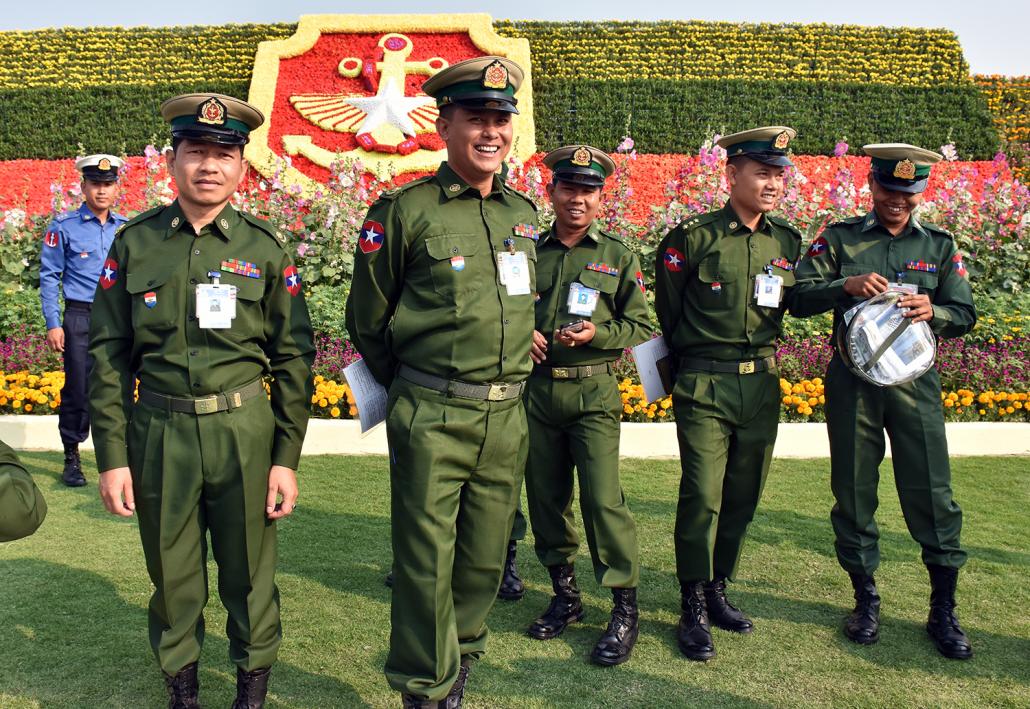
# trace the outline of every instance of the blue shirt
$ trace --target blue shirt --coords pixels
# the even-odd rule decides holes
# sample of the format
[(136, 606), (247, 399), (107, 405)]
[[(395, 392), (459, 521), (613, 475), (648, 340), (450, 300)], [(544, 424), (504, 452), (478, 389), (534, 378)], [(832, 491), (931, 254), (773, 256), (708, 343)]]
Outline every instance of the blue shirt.
[(128, 218), (110, 211), (106, 223), (102, 224), (84, 202), (77, 210), (61, 214), (52, 220), (43, 239), (40, 274), (40, 292), (43, 313), (47, 329), (60, 327), (62, 323), (58, 292), (63, 288), (65, 299), (92, 302), (104, 262), (115, 237), (116, 231)]

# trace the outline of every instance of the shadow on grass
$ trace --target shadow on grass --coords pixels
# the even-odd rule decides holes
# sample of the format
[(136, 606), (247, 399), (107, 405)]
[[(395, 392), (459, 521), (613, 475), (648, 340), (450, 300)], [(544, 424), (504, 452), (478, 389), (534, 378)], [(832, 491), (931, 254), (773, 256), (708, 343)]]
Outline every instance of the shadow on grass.
[[(106, 578), (94, 573), (59, 564), (32, 559), (0, 560), (4, 602), (0, 607), (0, 693), (34, 701), (44, 707), (163, 706), (167, 701), (160, 672), (147, 646), (146, 609), (125, 602)], [(282, 661), (276, 663), (270, 688), (270, 707), (284, 701), (295, 706), (307, 706), (313, 694), (337, 698), (342, 706), (364, 706), (364, 702), (351, 686), (325, 674), (314, 674)], [(208, 635), (203, 652), (200, 677), (202, 702), (214, 706), (211, 697), (222, 697), (227, 705), (235, 694), (235, 671), (228, 659), (228, 643), (224, 638)], [(95, 655), (95, 648), (103, 648), (102, 656)]]

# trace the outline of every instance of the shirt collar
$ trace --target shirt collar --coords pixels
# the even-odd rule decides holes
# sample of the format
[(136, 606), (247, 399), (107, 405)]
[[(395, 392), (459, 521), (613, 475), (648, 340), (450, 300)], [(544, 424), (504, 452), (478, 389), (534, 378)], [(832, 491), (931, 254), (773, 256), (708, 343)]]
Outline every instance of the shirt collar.
[[(215, 218), (205, 229), (209, 229), (213, 233), (217, 234), (227, 241), (231, 240), (233, 230), (238, 224), (241, 218), (231, 203), (227, 203)], [(167, 207), (163, 215), (167, 231), (164, 238), (168, 238), (184, 228), (188, 222), (181, 208), (180, 201), (176, 200)]]
[[(553, 241), (557, 243), (561, 243), (555, 234), (555, 225), (553, 225), (542, 233), (539, 240), (538, 245), (542, 246), (549, 242)], [(600, 242), (600, 228), (595, 220), (590, 226), (585, 236), (590, 238), (595, 244)], [(583, 243), (582, 239), (577, 246)]]
[[(447, 198), (451, 199), (460, 195), (471, 189), (471, 186), (454, 171), (445, 160), (441, 164), (436, 175), (437, 180)], [(502, 190), (503, 184), (499, 175), (493, 176), (493, 185), (489, 196), (492, 196)]]
[[(913, 233), (924, 236), (929, 236), (925, 229), (918, 220), (915, 214), (913, 213), (906, 228), (894, 238), (907, 236)], [(875, 210), (870, 210), (863, 219), (861, 230), (862, 234), (882, 224), (881, 223), (875, 211)], [(883, 230), (887, 231), (885, 226)]]
[(748, 233), (754, 233), (761, 232), (766, 230), (767, 222), (765, 214), (760, 215), (759, 220), (754, 232), (750, 232), (732, 207), (728, 199), (722, 209), (723, 231), (730, 234), (735, 234), (741, 231)]

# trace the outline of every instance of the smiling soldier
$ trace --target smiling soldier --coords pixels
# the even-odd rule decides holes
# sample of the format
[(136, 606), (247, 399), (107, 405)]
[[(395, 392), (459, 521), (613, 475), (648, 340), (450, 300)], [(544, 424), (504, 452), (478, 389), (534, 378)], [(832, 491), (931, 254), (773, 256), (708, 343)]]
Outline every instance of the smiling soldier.
[(690, 219), (673, 229), (659, 246), (656, 279), (656, 313), (678, 366), (673, 398), (682, 469), (675, 533), (677, 573), (682, 593), (682, 613), (678, 631), (679, 648), (692, 660), (708, 660), (716, 655), (709, 624), (738, 633), (752, 633), (753, 622), (726, 599), (726, 582), (734, 578), (748, 526), (752, 520), (763, 489), (777, 432), (780, 405), (778, 372), (774, 355), (784, 312), (784, 294), (794, 283), (793, 269), (800, 252), (801, 234), (788, 222), (768, 214), (782, 198), (785, 168), (792, 165), (785, 151), (796, 131), (776, 125), (724, 136), (718, 144), (727, 150), (726, 178), (730, 186), (730, 197), (724, 208)]
[(532, 202), (507, 186), (498, 173), (512, 145), (515, 93), (524, 78), (521, 67), (506, 58), (488, 56), (457, 63), (427, 80), (422, 89), (436, 99), (440, 112), (436, 127), (449, 155), (435, 175), (414, 181), (384, 196), (371, 207), (359, 234), (352, 287), (345, 312), (348, 331), (374, 377), (389, 390), (387, 432), (391, 454), (391, 511), (394, 578), (390, 646), (385, 669), (389, 683), (410, 707), (460, 707), (470, 664), (484, 654), (487, 637), (486, 618), (498, 591), (526, 457), (526, 418), (521, 395), (531, 368), (536, 215)]

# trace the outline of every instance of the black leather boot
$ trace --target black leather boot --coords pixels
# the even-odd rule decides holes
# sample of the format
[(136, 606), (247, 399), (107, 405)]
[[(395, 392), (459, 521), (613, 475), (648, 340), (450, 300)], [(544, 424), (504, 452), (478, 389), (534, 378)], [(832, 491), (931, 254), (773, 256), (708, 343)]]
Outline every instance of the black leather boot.
[(85, 486), (87, 483), (82, 471), (80, 458), (77, 444), (65, 444), (64, 449), (64, 466), (62, 474), (62, 480), (65, 485), (69, 487), (78, 487)]
[(384, 585), (389, 588), (392, 588), (394, 584), (394, 572), (392, 568), (385, 576), (384, 579)]
[(174, 676), (165, 674), (165, 683), (169, 698), (168, 709), (199, 709), (198, 694), (199, 690), (198, 675), (198, 664), (195, 662), (183, 668)]
[(462, 658), (458, 676), (451, 688), (448, 694), (439, 704), (440, 709), (461, 709), (464, 691), (470, 669), (471, 663), (470, 659)]
[(569, 624), (581, 620), (584, 614), (579, 590), (576, 585), (573, 565), (559, 565), (547, 568), (552, 580), (552, 586), (555, 594), (544, 614), (533, 622), (527, 631), (530, 636), (542, 640), (548, 640), (559, 636)]
[(709, 620), (712, 624), (724, 630), (745, 634), (753, 632), (753, 622), (741, 611), (729, 602), (726, 596), (726, 577), (719, 577), (703, 585)]
[(525, 590), (524, 584), (518, 574), (516, 559), (517, 547), (517, 542), (512, 539), (509, 543), (502, 582), (498, 591), (497, 597), (503, 600), (516, 601), (520, 599), (524, 596)]
[(260, 709), (264, 706), (270, 672), (270, 668), (263, 668), (247, 672), (237, 667), (237, 695), (231, 709)]
[(413, 695), (407, 694), (402, 694), (402, 705), (403, 709), (436, 709), (440, 706), (439, 702), (433, 701)]
[(955, 593), (957, 585), (958, 569), (954, 568), (927, 564), (931, 585), (930, 610), (926, 628), (938, 651), (944, 656), (951, 659), (968, 659), (972, 657), (973, 652), (968, 638), (960, 626), (955, 610), (956, 606)]
[(868, 645), (876, 643), (879, 638), (879, 622), (880, 600), (873, 576), (868, 575), (851, 573), (850, 577), (854, 589), (855, 607), (846, 620), (844, 627), (844, 634), (851, 641), (859, 644)]
[(704, 592), (704, 582), (696, 581), (681, 584), (681, 616), (677, 631), (677, 639), (680, 650), (690, 660), (704, 661), (714, 658), (716, 654), (710, 628)]
[(638, 625), (639, 615), (635, 588), (624, 589), (614, 588), (612, 591), (614, 603), (610, 622), (591, 653), (591, 660), (597, 664), (607, 666), (622, 664), (629, 659), (638, 637), (639, 629)]

